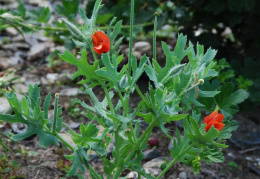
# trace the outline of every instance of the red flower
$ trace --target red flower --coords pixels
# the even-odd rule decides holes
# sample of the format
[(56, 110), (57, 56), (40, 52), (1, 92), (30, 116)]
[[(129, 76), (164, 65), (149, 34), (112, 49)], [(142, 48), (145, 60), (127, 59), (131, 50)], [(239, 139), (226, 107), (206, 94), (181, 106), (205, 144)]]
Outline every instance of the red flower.
[(110, 40), (108, 36), (102, 32), (100, 31), (96, 31), (94, 35), (91, 35), (91, 36), (93, 40), (94, 49), (96, 53), (101, 54), (105, 52), (106, 54), (110, 49)]
[(211, 127), (212, 125), (219, 131), (221, 131), (225, 125), (225, 124), (222, 123), (223, 119), (224, 119), (224, 115), (220, 113), (217, 112), (219, 111), (216, 111), (212, 113), (204, 118), (204, 124), (207, 124), (205, 128), (207, 132)]

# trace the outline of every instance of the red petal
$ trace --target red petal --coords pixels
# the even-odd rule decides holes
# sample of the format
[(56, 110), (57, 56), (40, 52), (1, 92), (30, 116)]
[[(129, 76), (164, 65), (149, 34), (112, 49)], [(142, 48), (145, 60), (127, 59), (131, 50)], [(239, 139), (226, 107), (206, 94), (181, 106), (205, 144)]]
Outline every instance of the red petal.
[(213, 120), (217, 121), (221, 123), (223, 121), (224, 117), (224, 115), (220, 113), (221, 114), (219, 114), (212, 119)]
[(212, 113), (204, 118), (204, 124), (210, 122), (214, 117), (218, 115), (218, 111), (216, 111)]
[(103, 45), (98, 45), (100, 46), (97, 46), (93, 48), (96, 53), (101, 54), (103, 53)]
[(221, 131), (225, 125), (226, 124), (220, 123), (215, 123), (214, 126), (218, 131)]
[(92, 35), (91, 36), (93, 40), (93, 45), (96, 46), (98, 45), (98, 42), (96, 37)]
[(217, 120), (213, 120), (211, 121), (207, 124), (205, 128), (207, 132), (211, 127), (213, 124), (215, 128), (219, 131), (221, 131), (225, 125), (225, 124), (215, 121)]
[(110, 40), (108, 36), (102, 32), (101, 31), (97, 31), (94, 35), (96, 37), (98, 41), (98, 43), (104, 42), (108, 44), (110, 47)]
[(110, 49), (110, 44), (104, 43), (103, 43), (103, 48), (104, 52), (106, 52), (107, 53)]

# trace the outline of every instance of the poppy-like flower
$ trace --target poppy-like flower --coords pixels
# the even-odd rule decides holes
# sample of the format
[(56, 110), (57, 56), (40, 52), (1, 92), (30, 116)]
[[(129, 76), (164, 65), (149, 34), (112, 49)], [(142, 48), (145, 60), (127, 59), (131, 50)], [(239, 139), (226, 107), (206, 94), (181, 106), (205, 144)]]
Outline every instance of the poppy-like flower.
[(110, 50), (110, 40), (108, 36), (102, 32), (100, 31), (96, 31), (94, 35), (91, 35), (92, 39), (93, 39), (93, 43), (95, 52), (99, 54), (106, 53)]
[(211, 127), (212, 125), (219, 131), (221, 131), (225, 125), (226, 124), (222, 123), (223, 119), (224, 119), (224, 115), (220, 113), (217, 112), (219, 111), (216, 111), (212, 113), (204, 118), (204, 124), (207, 124), (205, 128), (207, 132)]

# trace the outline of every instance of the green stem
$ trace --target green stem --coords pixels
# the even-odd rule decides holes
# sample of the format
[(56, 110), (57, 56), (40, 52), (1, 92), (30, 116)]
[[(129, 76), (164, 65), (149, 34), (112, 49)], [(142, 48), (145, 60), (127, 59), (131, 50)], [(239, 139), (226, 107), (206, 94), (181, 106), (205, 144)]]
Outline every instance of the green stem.
[(106, 86), (105, 85), (104, 83), (102, 86), (102, 87), (104, 90), (108, 103), (110, 109), (112, 113), (114, 112), (114, 108), (111, 100), (109, 96), (109, 94)]
[(122, 105), (124, 105), (124, 102), (122, 94), (120, 90), (117, 90), (119, 96), (121, 101)]
[(72, 151), (74, 151), (74, 147), (71, 145), (57, 133), (56, 134), (55, 136), (64, 144)]
[(129, 95), (127, 95), (125, 100), (124, 111), (124, 116), (127, 117), (128, 113), (129, 97)]
[(118, 167), (116, 171), (113, 176), (113, 179), (118, 179), (123, 170), (123, 167)]
[(54, 112), (54, 117), (52, 129), (52, 133), (55, 137), (56, 133), (56, 126), (58, 115), (58, 105), (59, 93), (56, 93), (55, 96)]
[(153, 128), (157, 121), (154, 119), (153, 120), (147, 128), (142, 135), (137, 141), (135, 145), (128, 156), (124, 161), (124, 163), (126, 163), (131, 159), (133, 155), (140, 146), (141, 142), (143, 142), (143, 140), (146, 136), (149, 131)]
[(131, 69), (132, 53), (133, 37), (133, 27), (134, 11), (134, 0), (131, 0), (131, 7), (130, 22), (130, 34), (129, 49), (128, 64), (128, 72), (131, 77)]
[(154, 26), (153, 41), (153, 57), (155, 61), (156, 59), (156, 36), (157, 22), (157, 17), (158, 13), (157, 12), (153, 15), (155, 15)]
[(91, 173), (94, 174), (97, 179), (102, 179), (98, 173), (94, 170), (90, 164), (88, 166)]
[(142, 150), (147, 142), (151, 134), (152, 130), (152, 127), (147, 133), (142, 143), (141, 142), (140, 149)]
[[(69, 148), (70, 148), (71, 151), (74, 151), (74, 147), (71, 145), (57, 133), (56, 132), (55, 137), (56, 137), (64, 144)], [(52, 134), (52, 132), (48, 127), (44, 126), (44, 128), (43, 126), (44, 130), (50, 134)]]
[(178, 155), (175, 159), (171, 161), (168, 165), (157, 178), (159, 179), (169, 170), (180, 157), (186, 153), (193, 147), (195, 143), (192, 143), (188, 148)]

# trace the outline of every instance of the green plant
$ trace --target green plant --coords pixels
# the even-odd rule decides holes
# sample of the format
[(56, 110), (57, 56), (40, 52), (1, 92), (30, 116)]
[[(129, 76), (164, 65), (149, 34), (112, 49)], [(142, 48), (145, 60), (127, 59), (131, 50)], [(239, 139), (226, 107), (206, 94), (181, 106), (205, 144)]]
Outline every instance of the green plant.
[(4, 179), (8, 178), (13, 179), (21, 177), (24, 178), (24, 176), (18, 175), (16, 173), (18, 169), (20, 166), (20, 164), (16, 162), (18, 161), (13, 160), (12, 162), (9, 162), (7, 157), (3, 155), (0, 155), (0, 179)]
[[(132, 54), (134, 7), (134, 0), (131, 0), (129, 53), (128, 62), (118, 71), (118, 67), (123, 58), (118, 48), (123, 39), (117, 37), (121, 30), (121, 21), (116, 22), (116, 18), (113, 18), (105, 34), (95, 25), (101, 5), (101, 0), (96, 0), (91, 16), (87, 17), (85, 11), (79, 7), (79, 13), (86, 24), (80, 28), (64, 18), (61, 19), (69, 30), (76, 45), (83, 48), (80, 61), (67, 50), (59, 57), (65, 61), (76, 66), (78, 70), (72, 77), (74, 79), (80, 76), (85, 78), (77, 83), (82, 84), (91, 102), (87, 104), (79, 99), (76, 101), (85, 109), (87, 117), (93, 121), (80, 125), (80, 133), (75, 132), (63, 123), (62, 110), (58, 105), (59, 93), (55, 93), (54, 110), (54, 116), (50, 119), (48, 115), (51, 99), (50, 93), (46, 96), (42, 108), (40, 89), (37, 84), (29, 86), (28, 94), (22, 100), (18, 100), (16, 94), (12, 91), (5, 94), (15, 114), (0, 114), (0, 119), (7, 122), (18, 122), (28, 125), (27, 131), (13, 136), (12, 140), (22, 140), (34, 134), (39, 135), (39, 145), (46, 148), (51, 144), (58, 146), (60, 141), (72, 151), (71, 155), (65, 156), (67, 160), (71, 160), (72, 164), (68, 172), (68, 176), (79, 175), (78, 168), (84, 173), (86, 167), (90, 172), (92, 178), (103, 179), (105, 174), (107, 178), (118, 179), (125, 169), (136, 171), (139, 178), (143, 176), (149, 179), (161, 178), (177, 161), (185, 163), (196, 173), (200, 170), (200, 164), (202, 160), (209, 164), (213, 162), (224, 162), (222, 149), (228, 147), (224, 141), (231, 137), (231, 132), (237, 129), (237, 123), (231, 118), (238, 110), (237, 105), (248, 97), (248, 93), (242, 89), (233, 92), (233, 85), (229, 83), (222, 86), (217, 83), (208, 82), (219, 74), (213, 67), (217, 64), (213, 60), (217, 52), (210, 48), (204, 51), (204, 47), (198, 44), (194, 47), (191, 42), (187, 43), (187, 36), (180, 34), (175, 48), (172, 52), (166, 43), (162, 41), (162, 48), (166, 58), (166, 65), (161, 68), (156, 59), (156, 46), (154, 45), (153, 57), (150, 61), (146, 55), (142, 56), (138, 65), (137, 58)], [(157, 126), (168, 138), (173, 139), (165, 125), (177, 121), (181, 121), (184, 127), (184, 136), (182, 137), (176, 128), (176, 138), (173, 143), (174, 147), (170, 151), (172, 158), (157, 177), (145, 172), (141, 165), (144, 156), (143, 152), (151, 135), (153, 128)], [(206, 130), (207, 123), (201, 125), (201, 114), (203, 110), (213, 111), (220, 110), (225, 117), (221, 119), (223, 129), (213, 125)], [(95, 151), (104, 163), (103, 167), (104, 173), (98, 173), (90, 164), (88, 151)], [(145, 94), (140, 90), (136, 83), (143, 73), (146, 73), (150, 80), (149, 89)], [(63, 125), (68, 128), (75, 146), (70, 145), (59, 133)], [(97, 86), (102, 87), (106, 97), (100, 101), (92, 90)], [(112, 141), (113, 137), (115, 141), (115, 146), (112, 152), (112, 160), (106, 158), (107, 147)], [(130, 106), (131, 95), (136, 91), (141, 99), (136, 106)], [(150, 125), (142, 132), (140, 128), (141, 118)], [(87, 59), (87, 49), (91, 52), (94, 59), (94, 63), (89, 63)], [(157, 17), (155, 13), (154, 28), (154, 44), (156, 40)], [(97, 32), (102, 35), (93, 43), (91, 36)], [(99, 130), (96, 123), (104, 127), (103, 133), (98, 135)], [(181, 62), (186, 56), (188, 60), (187, 64)]]
[(232, 161), (233, 162), (229, 162), (229, 170), (232, 170), (236, 168), (237, 169), (238, 168), (238, 164)]

